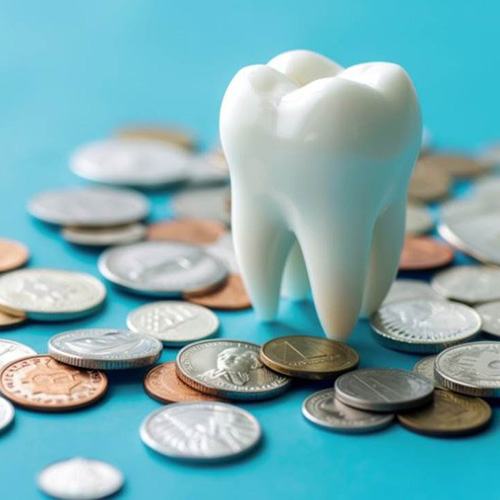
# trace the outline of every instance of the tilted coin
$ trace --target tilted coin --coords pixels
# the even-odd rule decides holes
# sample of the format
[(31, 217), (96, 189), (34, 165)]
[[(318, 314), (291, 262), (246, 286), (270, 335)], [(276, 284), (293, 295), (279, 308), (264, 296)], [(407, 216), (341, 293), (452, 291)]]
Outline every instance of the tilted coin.
[(0, 397), (0, 431), (2, 431), (11, 424), (13, 420), (15, 415), (15, 411), (13, 405), (6, 399)]
[(377, 335), (377, 340), (388, 347), (398, 350), (410, 352), (438, 352), (452, 345), (470, 340), (478, 333), (481, 327), (481, 318), (474, 309), (462, 304), (440, 300), (436, 301), (424, 299), (413, 299), (384, 305), (371, 317), (370, 325)]
[(0, 390), (4, 396), (17, 405), (33, 410), (51, 412), (66, 411), (84, 407), (94, 403), (103, 397), (107, 389), (108, 383), (106, 375), (101, 372), (93, 370), (84, 370), (61, 363), (47, 355), (37, 355), (16, 360), (3, 367), (0, 373)]
[(66, 226), (88, 226), (97, 227), (123, 225), (141, 220), (147, 217), (149, 210), (149, 204), (146, 198), (140, 193), (130, 190), (99, 187), (88, 187), (84, 188), (69, 188), (45, 192), (37, 195), (29, 201), (28, 210), (33, 216), (45, 222)]
[(343, 403), (358, 409), (385, 412), (390, 412), (408, 409), (422, 406), (431, 400), (434, 387), (432, 382), (419, 374), (396, 369), (360, 369), (341, 375), (335, 382), (336, 397)]
[(213, 336), (219, 328), (219, 321), (216, 315), (208, 309), (198, 305), (180, 301), (160, 301), (143, 305), (129, 313), (127, 319), (127, 325), (130, 330), (142, 334), (146, 334), (156, 338), (166, 345), (180, 346)]
[(491, 419), (492, 411), (487, 402), (479, 398), (473, 398), (454, 393), (450, 391), (437, 389), (434, 393), (433, 400), (429, 405), (397, 415), (398, 421), (407, 428), (415, 432), (430, 435), (436, 435), (441, 436), (469, 434), (485, 427)]
[(396, 279), (393, 283), (383, 303), (384, 305), (390, 303), (413, 299), (427, 299), (434, 300), (445, 299), (440, 295), (426, 282), (417, 280), (403, 279)]
[(306, 419), (319, 426), (331, 430), (347, 433), (360, 433), (371, 432), (385, 428), (395, 419), (393, 414), (380, 413), (357, 410), (342, 403), (335, 397), (335, 390), (331, 388), (316, 392), (309, 396), (304, 402), (302, 406), (302, 412)]
[(354, 369), (359, 364), (359, 355), (354, 349), (344, 343), (324, 338), (298, 335), (274, 338), (262, 345), (260, 352), (260, 358), (263, 363), (274, 371), (293, 377), (317, 380), (322, 379), (331, 379), (346, 371)]
[(82, 317), (94, 313), (104, 302), (106, 295), (106, 289), (100, 281), (89, 274), (62, 270), (43, 268), (29, 268), (11, 272), (0, 276), (0, 308), (15, 315), (24, 312), (29, 318), (44, 321), (51, 321), (72, 319)]
[(106, 498), (113, 495), (121, 489), (124, 483), (123, 474), (115, 467), (107, 462), (78, 457), (53, 463), (42, 470), (37, 478), (37, 484), (40, 490), (52, 497), (63, 500), (96, 500)]
[(0, 239), (0, 272), (10, 271), (24, 265), (29, 260), (29, 251), (26, 246), (16, 241), (4, 239)]
[(216, 242), (226, 231), (225, 226), (218, 221), (206, 219), (176, 219), (157, 222), (148, 227), (148, 240), (168, 240), (201, 245)]
[(439, 354), (435, 363), (435, 377), (439, 384), (446, 388), (465, 395), (488, 397), (500, 397), (500, 343), (480, 341), (451, 347)]
[(433, 221), (430, 213), (426, 207), (411, 203), (407, 205), (406, 216), (406, 234), (415, 235), (419, 235), (430, 231), (433, 227)]
[(37, 354), (35, 350), (24, 344), (10, 340), (4, 339), (0, 339), (0, 369), (14, 361), (15, 361), (24, 357), (31, 356)]
[(469, 178), (484, 174), (491, 168), (490, 164), (475, 158), (469, 157), (463, 154), (453, 153), (455, 154), (430, 154), (425, 156), (426, 165), (431, 168), (438, 170), (443, 170), (454, 177), (463, 178)]
[(202, 292), (213, 288), (223, 282), (227, 275), (227, 270), (221, 262), (210, 256), (199, 247), (179, 242), (153, 241), (139, 243), (111, 248), (104, 252), (99, 259), (98, 266), (100, 271), (108, 280), (133, 292), (153, 296), (173, 297), (180, 295), (184, 292)]
[(421, 359), (414, 364), (413, 371), (425, 377), (433, 382), (435, 388), (441, 388), (441, 386), (436, 382), (434, 373), (434, 369), (435, 361), (437, 357), (435, 354), (431, 356), (427, 356)]
[(232, 274), (240, 274), (240, 270), (237, 261), (234, 246), (232, 235), (230, 232), (227, 232), (221, 236), (214, 242), (204, 246), (205, 250), (210, 254), (221, 260)]
[(449, 173), (441, 169), (437, 169), (430, 165), (426, 156), (422, 156), (418, 160), (414, 170), (410, 181), (408, 194), (411, 199), (416, 201), (425, 203), (439, 200), (447, 196), (450, 188), (452, 179)]
[(476, 306), (475, 309), (480, 316), (482, 320), (482, 330), (487, 333), (496, 337), (500, 337), (500, 301), (495, 301)]
[(119, 129), (116, 133), (117, 136), (122, 138), (143, 139), (162, 141), (168, 144), (173, 144), (188, 150), (196, 149), (196, 139), (193, 133), (186, 130), (171, 126), (157, 125), (139, 125), (137, 126), (129, 126)]
[(100, 228), (86, 227), (64, 227), (61, 233), (64, 239), (69, 242), (74, 244), (86, 246), (107, 246), (133, 243), (144, 239), (146, 235), (146, 228), (143, 224), (137, 223), (124, 225)]
[(425, 237), (406, 237), (401, 255), (399, 266), (399, 270), (404, 271), (416, 271), (427, 270), (442, 267), (451, 263), (454, 257), (454, 252), (448, 245), (441, 243), (431, 238)]
[(159, 359), (162, 349), (162, 344), (156, 339), (147, 335), (139, 334), (126, 330), (97, 328), (76, 330), (60, 333), (50, 338), (48, 346), (50, 355), (56, 359), (69, 365), (85, 368), (106, 370), (134, 368), (152, 365)]
[(26, 322), (27, 318), (25, 314), (19, 311), (14, 314), (5, 312), (0, 310), (0, 329), (8, 328), (22, 324)]
[(214, 156), (210, 154), (204, 154), (202, 155), (193, 156), (188, 163), (187, 167), (188, 173), (189, 187), (198, 187), (226, 183), (229, 179), (229, 171), (220, 167), (220, 164)]
[(172, 404), (159, 409), (150, 414), (143, 422), (140, 429), (140, 435), (143, 442), (155, 451), (168, 457), (182, 460), (206, 462), (224, 460), (238, 457), (256, 447), (261, 438), (261, 430), (258, 421), (248, 412), (235, 406), (219, 402), (192, 402)]
[(177, 374), (182, 381), (195, 389), (205, 393), (215, 395), (225, 399), (261, 399), (273, 397), (281, 393), (289, 387), (291, 380), (268, 369), (259, 359), (259, 346), (251, 343), (233, 340), (207, 340), (194, 343), (185, 347), (178, 353), (176, 361)]

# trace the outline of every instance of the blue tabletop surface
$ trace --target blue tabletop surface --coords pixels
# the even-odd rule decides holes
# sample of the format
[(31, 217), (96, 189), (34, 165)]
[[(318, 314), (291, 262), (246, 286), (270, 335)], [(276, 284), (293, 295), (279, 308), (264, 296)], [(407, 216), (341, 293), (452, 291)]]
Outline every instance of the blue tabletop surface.
[[(97, 276), (96, 252), (70, 247), (53, 229), (31, 220), (24, 209), (28, 197), (43, 189), (84, 183), (68, 172), (68, 158), (73, 148), (86, 141), (103, 137), (125, 122), (177, 122), (197, 131), (207, 148), (216, 142), (218, 110), (223, 91), (234, 72), (243, 65), (265, 61), (281, 51), (293, 48), (307, 48), (323, 52), (345, 65), (372, 60), (388, 60), (402, 64), (412, 76), (421, 99), (424, 119), (439, 146), (472, 150), (500, 135), (498, 85), (500, 77), (498, 25), (500, 3), (494, 2), (354, 0), (264, 1), (90, 1), (82, 2), (2, 2), (0, 13), (0, 236), (23, 240), (32, 250), (31, 266), (50, 266), (85, 271)], [(41, 498), (35, 487), (35, 474), (49, 462), (77, 455), (107, 460), (120, 468), (126, 476), (126, 486), (118, 498), (129, 499), (165, 498), (172, 499), (218, 498), (375, 499), (467, 498), (487, 494), (494, 499), (500, 435), (498, 414), (491, 428), (476, 436), (458, 439), (429, 438), (414, 434), (396, 425), (383, 432), (364, 436), (345, 436), (320, 430), (302, 419), (300, 405), (313, 386), (300, 386), (276, 400), (242, 405), (260, 420), (266, 439), (255, 453), (235, 463), (208, 467), (184, 465), (165, 459), (144, 448), (137, 431), (144, 416), (160, 406), (142, 391), (142, 372), (111, 374), (109, 395), (96, 406), (69, 414), (41, 414), (18, 409), (15, 425), (0, 437), (0, 496), (1, 500)], [(300, 332), (322, 335), (312, 305), (283, 302), (278, 324), (259, 325), (251, 312), (221, 313), (221, 336), (261, 342), (283, 333)], [(144, 301), (109, 288), (106, 310), (90, 318), (69, 323), (32, 323), (0, 335), (23, 342), (44, 353), (50, 335), (66, 329), (96, 326), (124, 327), (127, 312)], [(361, 365), (410, 368), (418, 357), (386, 350), (375, 343), (365, 322), (359, 322), (350, 342), (361, 353)], [(152, 195), (155, 220), (171, 215), (165, 192)], [(173, 360), (177, 350), (165, 349), (161, 360)]]

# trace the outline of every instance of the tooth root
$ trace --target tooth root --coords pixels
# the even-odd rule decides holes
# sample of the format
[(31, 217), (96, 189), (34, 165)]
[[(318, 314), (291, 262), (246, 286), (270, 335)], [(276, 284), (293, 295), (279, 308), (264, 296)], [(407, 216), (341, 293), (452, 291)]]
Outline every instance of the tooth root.
[(283, 296), (296, 301), (303, 300), (309, 297), (310, 287), (301, 248), (296, 240), (291, 249), (285, 265), (281, 291)]

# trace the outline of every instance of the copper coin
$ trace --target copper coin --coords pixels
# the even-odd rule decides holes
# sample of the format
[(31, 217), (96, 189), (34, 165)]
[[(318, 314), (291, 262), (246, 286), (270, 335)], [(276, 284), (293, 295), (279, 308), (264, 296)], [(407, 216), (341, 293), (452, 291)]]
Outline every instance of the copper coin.
[(222, 287), (211, 292), (201, 295), (185, 294), (184, 298), (190, 302), (214, 309), (229, 310), (235, 310), (246, 309), (251, 307), (250, 299), (245, 288), (241, 277), (236, 274), (230, 274), (228, 278), (224, 283)]
[(402, 271), (413, 271), (433, 269), (445, 266), (451, 263), (454, 257), (454, 253), (452, 249), (445, 244), (428, 237), (407, 237), (405, 240), (400, 260), (399, 269)]
[(20, 313), (15, 315), (0, 310), (0, 329), (4, 328), (8, 328), (26, 322), (27, 318), (24, 313)]
[(212, 243), (219, 239), (226, 231), (224, 225), (217, 221), (206, 219), (187, 219), (181, 219), (169, 220), (153, 224), (148, 227), (147, 239), (152, 240), (170, 240), (194, 244), (207, 244)]
[(22, 266), (29, 260), (29, 251), (24, 245), (16, 241), (4, 239), (0, 239), (0, 272), (4, 272), (12, 270)]
[(489, 163), (460, 154), (432, 154), (428, 155), (425, 155), (419, 159), (419, 163), (427, 167), (448, 172), (451, 176), (461, 178), (467, 178), (481, 175), (489, 171), (491, 167)]
[(120, 129), (116, 133), (117, 137), (144, 139), (149, 139), (161, 141), (181, 147), (185, 149), (192, 150), (196, 148), (196, 140), (193, 134), (187, 131), (172, 127), (153, 125), (145, 125), (143, 126), (132, 126)]
[(170, 403), (192, 401), (220, 401), (220, 398), (199, 392), (187, 385), (178, 378), (176, 374), (176, 369), (175, 362), (168, 362), (156, 366), (147, 373), (144, 380), (144, 386), (146, 393), (155, 399), (163, 403)]
[(106, 393), (108, 382), (106, 375), (100, 371), (79, 369), (59, 362), (47, 355), (35, 355), (15, 361), (5, 366), (0, 373), (0, 390), (2, 394), (16, 404), (32, 410), (51, 412), (67, 411), (87, 406), (99, 400)]

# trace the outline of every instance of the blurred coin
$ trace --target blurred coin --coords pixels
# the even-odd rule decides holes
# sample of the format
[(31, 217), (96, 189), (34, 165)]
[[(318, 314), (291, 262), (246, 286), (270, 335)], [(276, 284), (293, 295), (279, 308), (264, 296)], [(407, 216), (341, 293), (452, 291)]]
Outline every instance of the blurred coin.
[(21, 343), (5, 339), (0, 339), (0, 369), (14, 361), (24, 357), (31, 356), (37, 354), (33, 349), (28, 346)]
[(106, 375), (99, 371), (79, 369), (59, 362), (47, 355), (36, 355), (11, 362), (0, 371), (0, 391), (6, 397), (17, 405), (25, 407), (31, 410), (53, 412), (66, 411), (84, 407), (94, 403), (104, 396), (108, 383)]
[(83, 368), (108, 370), (113, 369), (129, 369), (152, 365), (159, 359), (162, 349), (162, 344), (155, 338), (125, 330), (96, 328), (92, 329), (82, 329), (64, 332), (51, 337), (48, 344), (49, 354), (54, 358), (66, 364)]
[(496, 301), (479, 305), (475, 307), (476, 312), (480, 315), (482, 322), (482, 330), (487, 333), (496, 337), (500, 337), (500, 301)]
[(440, 295), (426, 282), (417, 280), (403, 279), (396, 279), (393, 283), (383, 303), (384, 305), (390, 303), (413, 299), (427, 299), (434, 300), (445, 299)]
[(302, 406), (302, 413), (306, 419), (315, 424), (326, 429), (346, 433), (361, 433), (377, 431), (387, 427), (394, 420), (394, 415), (357, 410), (341, 403), (335, 396), (335, 391), (332, 387), (314, 393), (305, 400)]
[(26, 322), (27, 318), (25, 314), (20, 312), (16, 312), (16, 314), (11, 314), (0, 310), (0, 329), (8, 328), (22, 324)]
[(498, 200), (498, 196), (500, 196), (500, 176), (498, 174), (482, 177), (472, 184), (472, 189), (474, 197), (477, 201), (482, 202), (484, 198), (488, 197), (495, 198)]
[(214, 242), (204, 247), (207, 252), (222, 261), (231, 273), (236, 274), (240, 274), (240, 270), (237, 261), (231, 232), (227, 232), (222, 235)]
[(13, 405), (6, 399), (0, 397), (0, 431), (2, 431), (11, 424), (13, 420), (15, 415), (15, 411)]
[(441, 386), (436, 382), (434, 374), (434, 369), (435, 361), (437, 357), (435, 354), (431, 356), (427, 356), (421, 359), (414, 364), (413, 371), (425, 377), (433, 382), (435, 388), (441, 388)]
[(219, 221), (204, 219), (173, 219), (159, 222), (152, 224), (148, 227), (148, 240), (168, 240), (201, 245), (212, 243), (218, 240), (226, 231), (225, 227)]
[(445, 266), (451, 263), (454, 257), (453, 251), (450, 247), (431, 238), (427, 237), (407, 237), (405, 240), (400, 260), (399, 267), (400, 271), (418, 271), (432, 269)]
[(4, 239), (0, 239), (0, 272), (10, 271), (26, 264), (29, 258), (29, 252), (26, 246), (16, 241)]
[(146, 139), (164, 142), (168, 144), (173, 144), (188, 150), (193, 150), (196, 146), (196, 139), (193, 133), (176, 127), (153, 125), (140, 125), (136, 126), (128, 126), (120, 129), (115, 133), (119, 138)]
[(220, 161), (212, 155), (208, 154), (193, 156), (187, 164), (189, 186), (203, 186), (226, 183), (229, 179), (229, 173), (227, 169), (221, 168)]
[(478, 156), (479, 160), (485, 163), (490, 164), (494, 166), (500, 166), (500, 142), (495, 142), (483, 148), (480, 152)]
[(64, 227), (62, 230), (62, 235), (65, 240), (74, 244), (86, 246), (107, 246), (125, 244), (136, 242), (145, 238), (146, 234), (146, 227), (142, 224), (136, 223), (120, 226), (116, 226), (99, 228), (85, 227)]
[(407, 207), (406, 216), (406, 234), (413, 235), (419, 235), (430, 231), (433, 227), (433, 222), (430, 213), (426, 207), (410, 203)]
[(448, 172), (441, 169), (437, 169), (428, 163), (427, 156), (419, 157), (411, 178), (408, 193), (410, 198), (418, 202), (428, 203), (440, 200), (448, 195), (452, 179)]
[(222, 263), (197, 246), (177, 242), (155, 241), (149, 241), (116, 247), (107, 250), (99, 257), (98, 268), (102, 275), (110, 281), (133, 292), (153, 296), (171, 297), (180, 295), (184, 292), (202, 292), (212, 289), (224, 281), (227, 275), (227, 270)]
[(463, 178), (469, 178), (484, 174), (491, 168), (491, 165), (477, 159), (461, 154), (430, 154), (425, 156), (425, 162), (428, 167), (438, 170), (443, 170), (454, 177)]

